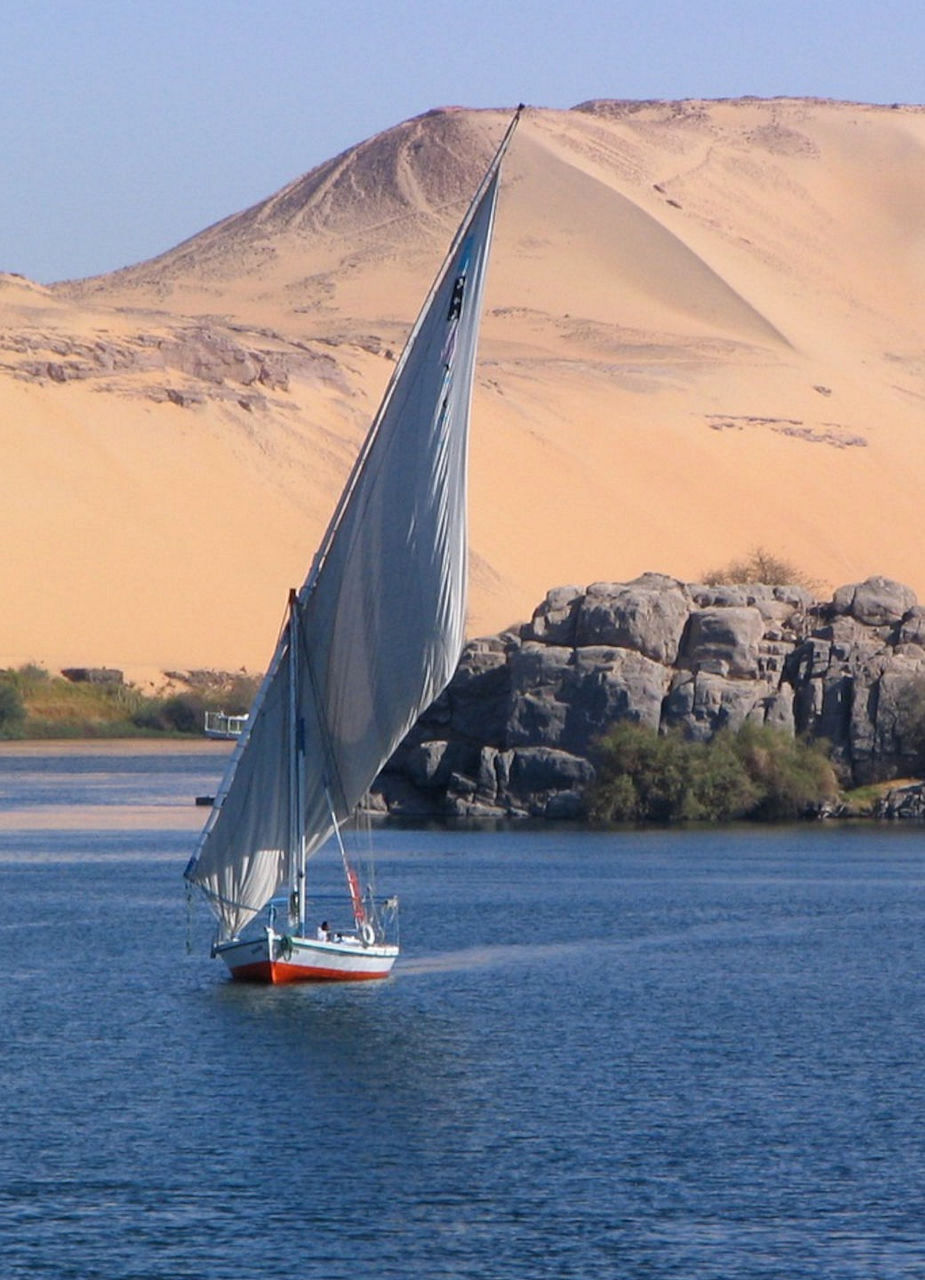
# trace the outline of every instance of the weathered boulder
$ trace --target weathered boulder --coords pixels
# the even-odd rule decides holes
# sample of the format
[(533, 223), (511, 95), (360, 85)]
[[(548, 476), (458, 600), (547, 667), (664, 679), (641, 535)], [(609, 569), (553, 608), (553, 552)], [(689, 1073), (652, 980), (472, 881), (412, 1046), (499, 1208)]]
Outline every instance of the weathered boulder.
[(527, 641), (510, 659), (510, 698), (506, 727), (503, 737), (505, 746), (532, 743), (557, 747), (563, 738), (568, 707), (564, 691), (573, 657), (573, 649)]
[(569, 706), (563, 743), (566, 749), (581, 754), (587, 754), (596, 738), (603, 734), (615, 721), (627, 719), (658, 729), (661, 720), (662, 706), (671, 678), (671, 669), (639, 652), (605, 646), (590, 646), (575, 651), (575, 660), (564, 690)]
[(775, 689), (759, 680), (738, 680), (701, 670), (695, 674), (679, 672), (674, 676), (670, 693), (665, 702), (662, 725), (666, 727), (682, 729), (687, 737), (699, 741), (707, 741), (723, 728), (736, 732), (747, 720), (793, 731), (792, 692)]
[(803, 615), (816, 603), (811, 593), (805, 588), (796, 584), (774, 585), (755, 583), (741, 584), (687, 584), (686, 589), (697, 608), (755, 606), (768, 618), (797, 619)]
[(896, 655), (867, 669), (855, 683), (848, 746), (852, 777), (860, 784), (904, 775), (915, 769), (920, 750), (905, 709), (914, 680), (925, 677), (925, 660), (914, 660), (902, 655)]
[(916, 593), (906, 585), (881, 576), (873, 576), (863, 582), (840, 587), (833, 595), (832, 609), (835, 614), (848, 614), (857, 621), (867, 626), (882, 626), (895, 624), (917, 605)]
[(694, 672), (703, 671), (722, 676), (756, 678), (759, 674), (758, 662), (760, 642), (765, 632), (764, 621), (760, 612), (754, 606), (726, 606), (692, 610), (679, 655), (679, 664)]
[(690, 610), (690, 596), (678, 581), (660, 574), (645, 574), (628, 584), (596, 583), (589, 586), (577, 609), (574, 644), (578, 646), (610, 646), (633, 650), (657, 662), (671, 664), (676, 660), (683, 630)]
[(571, 650), (556, 646), (542, 647), (528, 641), (511, 660), (511, 699), (504, 741), (513, 747), (528, 744), (559, 748), (586, 756), (593, 741), (618, 719), (632, 719), (658, 728), (662, 703), (670, 678), (670, 669), (631, 650), (600, 646)]
[(883, 819), (894, 820), (901, 819), (908, 820), (925, 821), (925, 781), (891, 789), (877, 801), (875, 808), (875, 816)]
[(445, 788), (453, 775), (466, 776), (477, 765), (479, 750), (477, 746), (457, 739), (452, 741), (441, 740), (424, 742), (410, 747), (405, 758), (404, 771), (409, 780), (418, 788), (424, 790), (434, 790)]
[(435, 713), (454, 725), (455, 732), (461, 736), (497, 743), (504, 739), (510, 696), (511, 674), (510, 656), (521, 647), (516, 637), (505, 634), (497, 637), (472, 641), (467, 645), (450, 687), (435, 706)]
[(594, 769), (588, 760), (566, 752), (544, 747), (524, 747), (514, 751), (510, 764), (509, 791), (519, 797), (524, 808), (533, 816), (564, 816), (562, 797), (569, 797), (564, 803), (565, 807), (574, 806), (594, 776)]
[(564, 586), (550, 590), (545, 599), (537, 608), (530, 623), (524, 625), (521, 632), (523, 640), (533, 640), (555, 645), (573, 645), (575, 637), (575, 620), (584, 596), (583, 589), (573, 586)]
[(831, 745), (833, 759), (845, 779), (859, 785), (901, 775), (916, 759), (917, 747), (910, 735), (910, 723), (906, 708), (910, 689), (916, 681), (925, 681), (925, 649), (915, 644), (890, 644), (890, 635), (901, 635), (903, 629), (883, 624), (884, 611), (863, 603), (866, 615), (879, 620), (865, 625), (852, 616), (837, 615), (794, 649), (785, 666), (785, 677), (794, 689), (794, 724), (797, 732), (814, 739), (824, 739)]
[(909, 610), (902, 620), (897, 637), (897, 645), (913, 644), (925, 649), (925, 609), (920, 606), (915, 606)]

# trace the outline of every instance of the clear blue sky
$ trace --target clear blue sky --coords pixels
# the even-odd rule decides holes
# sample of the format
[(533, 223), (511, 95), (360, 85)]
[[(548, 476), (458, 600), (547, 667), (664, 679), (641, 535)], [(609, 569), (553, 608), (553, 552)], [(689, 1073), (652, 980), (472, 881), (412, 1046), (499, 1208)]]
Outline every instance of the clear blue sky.
[(17, 271), (43, 282), (106, 271), (153, 256), (228, 214), (252, 204), (341, 150), (422, 111), (439, 105), (568, 107), (591, 98), (652, 98), (807, 95), (875, 102), (923, 102), (924, 0), (518, 0), (156, 0), (1, 0), (0, 59), (3, 107), (0, 117), (0, 270)]

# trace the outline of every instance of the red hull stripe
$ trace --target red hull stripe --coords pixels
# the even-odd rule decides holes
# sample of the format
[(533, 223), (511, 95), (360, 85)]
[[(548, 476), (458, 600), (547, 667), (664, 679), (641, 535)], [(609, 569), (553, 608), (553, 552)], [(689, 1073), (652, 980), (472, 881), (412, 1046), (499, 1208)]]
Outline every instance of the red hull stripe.
[(234, 980), (261, 982), (277, 985), (316, 981), (355, 981), (384, 979), (390, 975), (388, 970), (358, 972), (316, 967), (297, 966), (280, 962), (261, 961), (234, 967), (230, 972)]

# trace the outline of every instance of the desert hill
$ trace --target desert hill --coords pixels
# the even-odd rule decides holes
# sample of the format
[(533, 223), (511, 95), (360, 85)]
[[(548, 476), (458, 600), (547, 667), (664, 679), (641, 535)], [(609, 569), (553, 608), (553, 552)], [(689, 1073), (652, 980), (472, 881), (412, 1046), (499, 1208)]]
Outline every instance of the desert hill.
[[(909, 583), (925, 599), (921, 488), (925, 394), (925, 111), (813, 100), (586, 103), (569, 111), (527, 110), (505, 163), (472, 420), (470, 633), (486, 633), (528, 616), (551, 583), (631, 578), (652, 568), (689, 580), (761, 543), (830, 587), (878, 573)], [(47, 287), (0, 275), (0, 433), (8, 482), (0, 522), (7, 552), (0, 573), (0, 664), (115, 665), (135, 676), (198, 666), (259, 669), (268, 658), (289, 585), (300, 582), (400, 346), (510, 113), (446, 109), (403, 123), (325, 163), (253, 208), (237, 213), (154, 259), (104, 276)]]

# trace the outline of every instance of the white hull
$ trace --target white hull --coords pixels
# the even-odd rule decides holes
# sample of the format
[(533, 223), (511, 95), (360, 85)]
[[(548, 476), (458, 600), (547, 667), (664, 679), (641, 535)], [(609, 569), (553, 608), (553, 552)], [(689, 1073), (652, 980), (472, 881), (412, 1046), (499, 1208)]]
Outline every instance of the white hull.
[(338, 941), (325, 941), (290, 935), (280, 935), (267, 927), (263, 935), (216, 944), (212, 952), (224, 960), (234, 979), (275, 984), (314, 981), (357, 981), (387, 978), (400, 951), (397, 945), (375, 942), (367, 945), (359, 938), (348, 937)]

